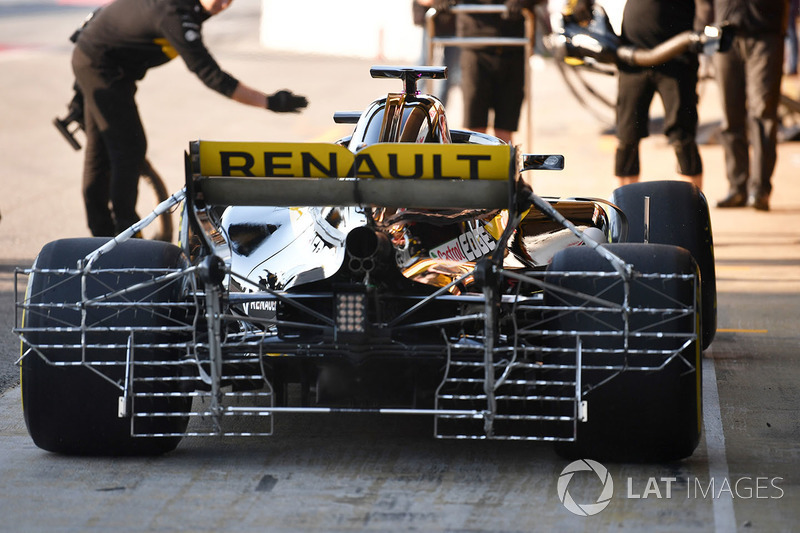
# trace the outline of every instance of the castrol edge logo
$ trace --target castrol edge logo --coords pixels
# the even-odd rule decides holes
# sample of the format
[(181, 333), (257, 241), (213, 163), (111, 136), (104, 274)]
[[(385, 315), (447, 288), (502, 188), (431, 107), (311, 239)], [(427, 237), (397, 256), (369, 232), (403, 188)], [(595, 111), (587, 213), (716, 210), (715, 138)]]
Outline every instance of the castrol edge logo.
[(454, 261), (473, 261), (491, 252), (496, 246), (496, 242), (483, 226), (476, 229), (469, 230), (456, 238), (431, 250), (430, 249), (430, 258)]

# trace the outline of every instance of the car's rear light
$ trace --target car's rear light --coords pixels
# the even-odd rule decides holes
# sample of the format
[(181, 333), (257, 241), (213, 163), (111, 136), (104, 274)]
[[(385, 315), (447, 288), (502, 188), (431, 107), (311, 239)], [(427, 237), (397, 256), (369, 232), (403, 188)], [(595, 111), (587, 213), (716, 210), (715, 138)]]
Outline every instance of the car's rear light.
[(365, 335), (367, 332), (367, 292), (347, 291), (349, 292), (340, 292), (335, 295), (335, 306), (334, 308), (337, 340), (343, 340), (357, 336)]

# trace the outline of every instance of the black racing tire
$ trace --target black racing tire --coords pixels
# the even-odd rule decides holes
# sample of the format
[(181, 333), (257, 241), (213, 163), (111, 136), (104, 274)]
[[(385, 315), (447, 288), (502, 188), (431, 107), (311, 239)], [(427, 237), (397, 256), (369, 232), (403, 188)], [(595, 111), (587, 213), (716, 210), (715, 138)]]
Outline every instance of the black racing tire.
[(687, 182), (675, 181), (652, 181), (635, 183), (618, 188), (613, 193), (611, 202), (622, 209), (628, 220), (628, 242), (644, 242), (644, 197), (650, 197), (650, 217), (649, 242), (683, 247), (691, 253), (700, 268), (702, 293), (702, 349), (707, 349), (713, 341), (717, 326), (717, 298), (715, 264), (712, 230), (708, 204), (706, 198), (696, 186)]
[[(80, 313), (75, 307), (36, 309), (37, 304), (81, 302), (81, 281), (80, 276), (34, 272), (29, 279), (26, 299), (29, 306), (23, 319), (23, 328), (44, 328), (39, 331), (28, 329), (25, 345), (40, 347), (43, 357), (31, 350), (23, 359), (21, 365), (21, 382), (24, 417), (29, 432), (36, 446), (51, 452), (73, 455), (156, 455), (175, 450), (181, 437), (131, 437), (133, 422), (138, 433), (169, 435), (185, 432), (189, 418), (182, 415), (132, 419), (130, 413), (124, 418), (118, 417), (118, 402), (123, 393), (113, 382), (124, 383), (125, 348), (86, 348), (85, 360), (112, 363), (108, 366), (55, 366), (47, 362), (81, 361), (81, 348), (59, 348), (58, 345), (80, 343), (81, 333), (63, 331), (67, 327), (80, 326)], [(175, 332), (143, 331), (142, 327), (158, 328), (187, 322), (190, 312), (165, 306), (145, 309), (128, 307), (112, 309), (95, 307), (88, 310), (87, 323), (113, 327), (138, 327), (136, 343), (176, 343)], [(185, 257), (177, 246), (162, 242), (134, 239), (123, 243), (97, 261), (96, 268), (173, 268), (185, 266)], [(57, 240), (46, 245), (39, 254), (34, 265), (35, 270), (75, 268), (78, 261), (107, 241), (103, 237)], [(136, 373), (143, 376), (166, 377), (180, 374), (179, 365), (138, 365), (150, 361), (178, 361), (182, 350), (173, 348), (142, 348), (135, 351)], [(87, 278), (87, 293), (93, 297), (148, 280), (153, 276), (148, 273), (129, 271), (122, 274), (107, 273)], [(144, 301), (158, 303), (179, 302), (183, 291), (180, 283), (168, 283), (113, 298), (109, 301)], [(192, 401), (184, 397), (157, 397), (136, 400), (149, 410), (164, 413), (188, 413)], [(87, 335), (87, 344), (127, 344), (128, 332), (111, 330)], [(149, 392), (163, 392), (164, 383), (142, 385)]]
[[(607, 313), (583, 312), (559, 313), (552, 318), (554, 330), (591, 332), (582, 337), (582, 399), (587, 402), (587, 421), (577, 423), (576, 441), (556, 443), (556, 451), (565, 457), (628, 462), (677, 460), (691, 455), (699, 442), (701, 430), (701, 352), (697, 340), (686, 342), (696, 330), (698, 313), (692, 313), (678, 319), (664, 320), (666, 315), (635, 313), (630, 320), (631, 331), (689, 334), (659, 338), (630, 336), (628, 348), (671, 351), (681, 354), (669, 361), (666, 356), (638, 354), (627, 357), (627, 369), (621, 373), (609, 372), (604, 366), (619, 365), (626, 360), (622, 338), (597, 335), (592, 332), (617, 331), (623, 320)], [(611, 264), (589, 247), (573, 247), (558, 253), (549, 267), (548, 281), (566, 288), (618, 302), (622, 302), (623, 288), (613, 278), (561, 277), (553, 272), (612, 271)], [(649, 244), (609, 244), (607, 248), (642, 273), (693, 274), (697, 272), (696, 262), (685, 249), (672, 246)], [(640, 280), (631, 283), (630, 302), (631, 307), (675, 307), (674, 301), (691, 306), (698, 290), (692, 281)], [(544, 296), (545, 305), (582, 305), (586, 302), (575, 296), (568, 296), (546, 290)], [(565, 336), (553, 342), (557, 345), (575, 348), (575, 336)], [(619, 353), (591, 353), (593, 349), (617, 349)], [(636, 367), (663, 365), (659, 370), (635, 370)]]

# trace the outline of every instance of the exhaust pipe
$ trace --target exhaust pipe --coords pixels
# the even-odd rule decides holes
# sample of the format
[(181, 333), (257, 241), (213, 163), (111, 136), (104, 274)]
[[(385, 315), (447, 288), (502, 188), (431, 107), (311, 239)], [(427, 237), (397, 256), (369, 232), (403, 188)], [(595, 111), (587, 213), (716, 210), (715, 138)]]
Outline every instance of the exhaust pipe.
[(349, 256), (349, 261), (348, 266), (351, 271), (356, 273), (371, 272), (386, 258), (391, 256), (392, 246), (388, 236), (381, 232), (372, 229), (366, 226), (361, 226), (350, 231), (346, 237), (345, 248)]

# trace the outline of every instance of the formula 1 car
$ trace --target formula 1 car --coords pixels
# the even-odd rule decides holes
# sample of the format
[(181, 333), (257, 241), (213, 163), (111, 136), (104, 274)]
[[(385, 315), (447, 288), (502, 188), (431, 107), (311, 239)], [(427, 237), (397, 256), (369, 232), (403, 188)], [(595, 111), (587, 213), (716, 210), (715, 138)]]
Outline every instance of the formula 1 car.
[[(563, 169), (563, 156), (524, 155), (490, 135), (449, 128), (441, 101), (417, 91), (416, 80), (446, 76), (443, 67), (373, 67), (372, 77), (401, 80), (402, 90), (375, 101), (361, 113), (336, 113), (336, 122), (355, 124), (351, 135), (334, 143), (192, 142), (186, 157), (186, 187), (158, 206), (153, 213), (112, 240), (82, 238), (47, 243), (30, 269), (17, 271), (18, 285), (28, 282), (24, 298), (18, 298), (16, 331), (22, 339), (21, 380), (25, 422), (37, 447), (64, 454), (159, 454), (173, 450), (184, 436), (272, 435), (274, 418), (288, 412), (330, 414), (350, 412), (429, 416), (437, 438), (553, 441), (562, 455), (608, 459), (667, 460), (690, 456), (700, 440), (700, 353), (712, 340), (716, 326), (714, 261), (708, 206), (700, 191), (685, 182), (644, 182), (615, 190), (609, 200), (537, 197), (520, 177), (522, 171)], [(181, 215), (179, 245), (131, 238), (154, 218), (180, 205)]]

